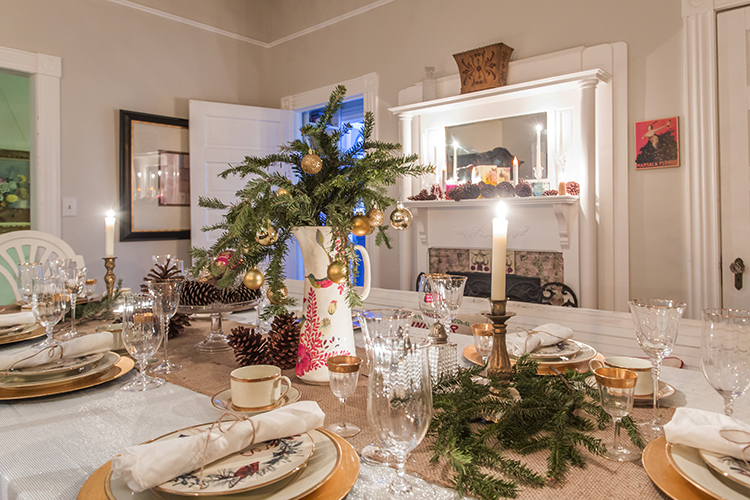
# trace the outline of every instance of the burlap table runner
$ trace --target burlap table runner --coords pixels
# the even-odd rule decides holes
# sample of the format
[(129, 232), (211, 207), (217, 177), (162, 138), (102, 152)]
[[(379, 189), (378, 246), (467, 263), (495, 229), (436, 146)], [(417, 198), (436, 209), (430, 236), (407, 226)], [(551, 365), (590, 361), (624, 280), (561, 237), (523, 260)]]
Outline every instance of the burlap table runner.
[[(619, 463), (592, 455), (584, 450), (587, 461), (586, 469), (572, 468), (566, 475), (564, 480), (539, 489), (523, 487), (519, 499), (577, 498), (608, 499), (666, 499), (653, 484), (644, 470), (640, 461), (632, 463)], [(170, 382), (204, 394), (209, 398), (230, 387), (229, 374), (237, 365), (231, 352), (210, 355), (200, 354), (193, 346), (206, 336), (210, 327), (210, 322), (206, 320), (194, 320), (191, 326), (180, 336), (170, 340), (168, 344), (170, 360), (182, 364), (183, 370), (164, 377)], [(346, 420), (359, 426), (363, 431), (348, 440), (357, 451), (375, 441), (375, 436), (367, 420), (366, 411), (368, 377), (360, 376), (356, 393), (348, 399), (346, 409)], [(410, 456), (407, 469), (422, 476), (426, 480), (449, 486), (452, 473), (445, 460), (430, 464), (430, 443), (426, 439)], [(283, 373), (290, 377), (294, 386), (300, 391), (302, 400), (316, 400), (326, 414), (326, 425), (337, 422), (340, 417), (338, 400), (327, 386), (308, 385), (297, 379), (292, 370), (287, 370)], [(521, 457), (508, 452), (509, 458), (520, 459), (541, 474), (545, 474), (547, 455), (544, 451)], [(638, 421), (645, 421), (652, 413), (648, 408), (635, 408), (632, 416)], [(596, 432), (595, 437), (610, 441), (613, 431), (611, 426), (604, 431)], [(226, 334), (239, 324), (231, 321), (223, 321), (223, 329)], [(661, 409), (662, 415), (666, 420), (671, 419), (674, 409)], [(364, 357), (364, 351), (358, 348), (358, 355)], [(621, 437), (627, 442), (627, 434), (623, 431)]]

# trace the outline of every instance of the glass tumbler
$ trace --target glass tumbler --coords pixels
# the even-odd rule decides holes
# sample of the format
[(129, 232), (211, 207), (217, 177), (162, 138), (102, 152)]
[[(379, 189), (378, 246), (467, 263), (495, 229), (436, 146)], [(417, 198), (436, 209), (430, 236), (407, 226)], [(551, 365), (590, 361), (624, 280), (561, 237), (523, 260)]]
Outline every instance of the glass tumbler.
[(333, 424), (327, 427), (328, 430), (344, 438), (356, 435), (362, 430), (354, 424), (346, 422), (345, 415), (345, 408), (347, 398), (353, 395), (357, 386), (359, 375), (359, 371), (362, 359), (356, 356), (351, 356), (341, 355), (339, 356), (332, 356), (327, 359), (330, 387), (334, 395), (339, 398), (341, 411), (340, 412), (340, 423)]

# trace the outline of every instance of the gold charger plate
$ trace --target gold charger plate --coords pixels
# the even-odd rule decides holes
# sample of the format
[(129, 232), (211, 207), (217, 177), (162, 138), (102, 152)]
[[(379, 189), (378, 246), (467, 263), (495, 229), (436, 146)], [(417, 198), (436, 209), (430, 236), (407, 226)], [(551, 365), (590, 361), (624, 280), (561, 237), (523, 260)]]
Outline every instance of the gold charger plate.
[[(317, 429), (329, 436), (341, 449), (341, 461), (339, 466), (326, 482), (314, 491), (297, 500), (342, 500), (349, 492), (358, 478), (359, 470), (359, 458), (356, 452), (346, 440), (323, 429)], [(94, 472), (85, 482), (78, 495), (78, 500), (110, 500), (106, 492), (105, 487), (111, 473), (111, 460)]]
[[(589, 359), (581, 362), (575, 362), (567, 364), (561, 364), (555, 363), (554, 365), (556, 369), (563, 371), (568, 368), (573, 369), (580, 373), (584, 373), (589, 371), (588, 363)], [(477, 352), (473, 344), (467, 346), (463, 351), (463, 355), (466, 359), (474, 364), (482, 366), (484, 365), (481, 357)], [(551, 365), (546, 365), (544, 362), (536, 360), (539, 362), (538, 375), (554, 375), (554, 372), (550, 368)], [(597, 352), (592, 359), (603, 359), (602, 355)], [(511, 365), (515, 365), (515, 360), (510, 358)]]
[(22, 341), (36, 338), (41, 337), (46, 335), (46, 330), (38, 324), (36, 327), (29, 330), (24, 330), (18, 333), (0, 336), (0, 345), (9, 344)]
[(642, 454), (642, 462), (645, 470), (649, 477), (658, 488), (670, 498), (674, 500), (694, 499), (697, 500), (709, 500), (713, 498), (695, 487), (680, 475), (672, 466), (669, 461), (666, 450), (667, 448), (667, 442), (665, 436), (661, 436), (647, 445)]
[(86, 377), (63, 383), (55, 383), (49, 386), (37, 386), (26, 388), (0, 388), (0, 401), (24, 399), (46, 396), (70, 392), (95, 386), (114, 380), (124, 375), (133, 369), (135, 363), (131, 358), (125, 357), (121, 357), (118, 362), (104, 372), (99, 373)]

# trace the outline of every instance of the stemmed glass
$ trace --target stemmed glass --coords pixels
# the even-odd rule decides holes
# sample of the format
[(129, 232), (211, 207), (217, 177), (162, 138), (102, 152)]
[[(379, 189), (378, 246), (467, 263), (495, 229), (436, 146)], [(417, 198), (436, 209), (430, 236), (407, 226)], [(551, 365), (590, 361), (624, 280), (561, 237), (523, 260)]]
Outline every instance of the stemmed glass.
[(62, 320), (65, 309), (65, 290), (62, 278), (58, 277), (42, 277), (32, 279), (32, 311), (37, 322), (39, 322), (46, 330), (47, 337), (44, 341), (34, 346), (41, 349), (60, 344), (60, 340), (54, 339), (52, 333), (54, 325)]
[(71, 319), (71, 326), (69, 331), (58, 336), (62, 340), (68, 340), (82, 335), (77, 331), (75, 313), (76, 304), (78, 296), (84, 292), (87, 268), (85, 267), (78, 267), (74, 260), (58, 267), (59, 276), (64, 280), (65, 289), (70, 301)]
[(373, 343), (373, 362), (369, 378), (367, 411), (368, 419), (384, 448), (394, 456), (397, 476), (390, 485), (390, 490), (397, 494), (406, 494), (413, 488), (405, 474), (405, 462), (410, 452), (419, 444), (426, 434), (432, 417), (432, 394), (428, 360), (428, 349), (429, 343), (417, 345), (408, 336), (376, 338)]
[(180, 276), (184, 276), (184, 270), (183, 261), (170, 254), (164, 254), (160, 255), (152, 255), (152, 259), (154, 264), (160, 266), (164, 271), (173, 270)]
[(494, 336), (494, 327), (492, 324), (482, 323), (480, 324), (473, 324), (472, 329), (474, 345), (476, 351), (480, 356), (484, 364), (487, 365), (487, 360), (492, 351)]
[(158, 366), (151, 368), (151, 373), (162, 374), (168, 374), (182, 369), (181, 365), (168, 361), (168, 349), (167, 351), (169, 322), (172, 316), (176, 313), (179, 303), (180, 290), (182, 283), (182, 279), (167, 279), (165, 280), (152, 280), (147, 282), (147, 287), (150, 293), (154, 298), (154, 309), (160, 323), (161, 331), (161, 336), (164, 348), (164, 359)]
[(334, 395), (339, 398), (341, 411), (340, 423), (330, 425), (326, 429), (344, 438), (355, 436), (362, 430), (354, 424), (345, 422), (345, 409), (346, 399), (354, 394), (357, 384), (359, 375), (359, 371), (362, 359), (356, 356), (339, 355), (329, 357), (326, 362), (328, 366), (330, 387)]
[(730, 417), (733, 412), (733, 404), (735, 399), (745, 393), (750, 387), (750, 311), (727, 309), (705, 309), (703, 313), (701, 345), (701, 365), (704, 375), (710, 384), (724, 399), (725, 414)]
[(662, 360), (672, 352), (678, 332), (679, 322), (686, 307), (685, 303), (671, 300), (657, 299), (632, 299), (628, 301), (634, 322), (638, 341), (642, 349), (650, 358), (652, 366), (654, 420), (646, 424), (655, 436), (661, 435), (663, 431), (663, 424), (658, 416), (659, 380)]
[[(414, 312), (403, 309), (377, 309), (357, 312), (357, 317), (364, 338), (367, 357), (368, 374), (372, 364), (374, 339), (407, 334)], [(390, 464), (393, 458), (376, 443), (372, 443), (362, 448), (361, 457), (364, 461), (375, 464)]]
[(467, 277), (463, 276), (447, 275), (428, 275), (428, 279), (430, 288), (430, 298), (434, 312), (446, 327), (449, 333), (453, 320), (458, 313), (462, 302)]
[(418, 291), (422, 296), (419, 304), (419, 308), (426, 323), (428, 319), (433, 320), (433, 327), (439, 324), (440, 317), (433, 302), (432, 287), (430, 281), (430, 277), (439, 278), (446, 278), (450, 275), (433, 273), (434, 274), (422, 274), (419, 278), (418, 287)]
[(33, 278), (41, 278), (42, 276), (43, 265), (39, 263), (20, 263), (18, 266), (18, 273), (17, 286), (21, 295), (27, 303), (30, 303), (32, 295), (32, 282)]
[(161, 342), (161, 335), (155, 325), (154, 304), (154, 297), (149, 294), (133, 294), (124, 296), (122, 335), (123, 343), (127, 351), (139, 363), (139, 375), (133, 380), (120, 389), (131, 392), (142, 391), (156, 388), (165, 383), (163, 379), (147, 376), (145, 372), (147, 361), (157, 350)]
[[(616, 461), (633, 461), (640, 459), (640, 453), (621, 446), (620, 439), (621, 420), (632, 410), (634, 399), (634, 393), (637, 380), (637, 374), (629, 370), (603, 367), (599, 360), (592, 360), (590, 366), (595, 376), (599, 391), (602, 408), (613, 418), (615, 424), (613, 442), (605, 445), (604, 457)], [(593, 365), (598, 362), (600, 366), (595, 369)]]

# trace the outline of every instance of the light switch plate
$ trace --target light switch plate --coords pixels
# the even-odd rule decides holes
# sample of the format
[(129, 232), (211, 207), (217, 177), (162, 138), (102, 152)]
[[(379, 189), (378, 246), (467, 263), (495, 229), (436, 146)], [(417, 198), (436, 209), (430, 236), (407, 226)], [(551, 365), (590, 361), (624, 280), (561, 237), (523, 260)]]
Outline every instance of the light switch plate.
[(68, 217), (77, 215), (77, 211), (76, 207), (77, 199), (74, 197), (63, 197), (63, 216), (68, 216)]

